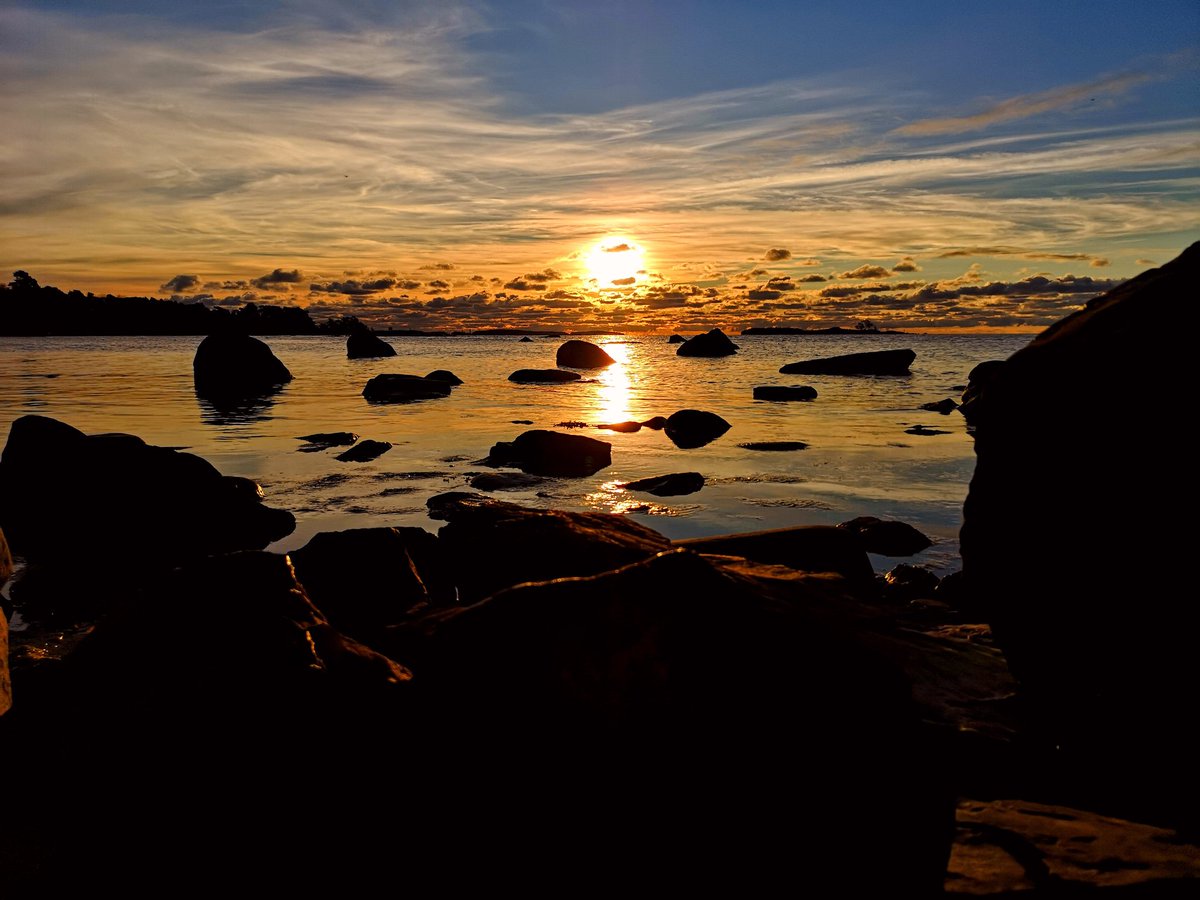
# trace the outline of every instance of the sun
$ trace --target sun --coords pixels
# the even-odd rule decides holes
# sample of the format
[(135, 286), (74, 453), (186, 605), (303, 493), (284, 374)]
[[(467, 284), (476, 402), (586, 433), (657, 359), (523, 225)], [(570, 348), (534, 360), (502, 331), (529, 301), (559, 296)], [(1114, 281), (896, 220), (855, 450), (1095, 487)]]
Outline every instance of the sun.
[(589, 275), (596, 280), (600, 288), (622, 287), (632, 285), (637, 281), (639, 273), (644, 270), (645, 248), (626, 236), (611, 235), (604, 238), (589, 251), (585, 258)]

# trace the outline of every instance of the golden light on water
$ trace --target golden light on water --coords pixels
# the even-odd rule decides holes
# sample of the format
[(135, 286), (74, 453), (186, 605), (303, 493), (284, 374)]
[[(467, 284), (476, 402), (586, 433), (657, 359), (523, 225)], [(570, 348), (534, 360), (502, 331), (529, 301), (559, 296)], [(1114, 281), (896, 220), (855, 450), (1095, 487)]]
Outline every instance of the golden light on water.
[(599, 424), (612, 424), (631, 420), (630, 403), (632, 383), (629, 359), (629, 349), (627, 344), (604, 344), (603, 349), (617, 361), (603, 370), (603, 374), (599, 376), (600, 382), (597, 414)]
[(594, 246), (585, 257), (585, 261), (589, 276), (595, 279), (600, 289), (628, 287), (635, 284), (645, 265), (645, 248), (627, 236), (611, 235), (606, 237)]

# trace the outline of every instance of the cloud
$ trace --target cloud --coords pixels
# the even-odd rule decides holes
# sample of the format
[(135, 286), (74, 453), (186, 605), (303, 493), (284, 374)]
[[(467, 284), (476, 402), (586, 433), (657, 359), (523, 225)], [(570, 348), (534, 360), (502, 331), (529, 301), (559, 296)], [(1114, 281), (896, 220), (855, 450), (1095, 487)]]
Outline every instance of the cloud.
[(506, 290), (529, 291), (542, 291), (546, 290), (546, 284), (542, 283), (531, 283), (527, 280), (517, 279), (513, 279), (503, 285)]
[(863, 265), (851, 271), (841, 273), (838, 277), (843, 279), (852, 278), (886, 278), (890, 273), (888, 269), (882, 266), (874, 265)]
[(435, 279), (428, 282), (428, 287), (436, 289), (447, 289), (451, 287), (451, 283), (441, 279)]
[(425, 270), (451, 270), (455, 269), (455, 265), (445, 262), (438, 262), (440, 263), (429, 264), (421, 266), (420, 269)]
[(295, 269), (289, 271), (276, 268), (272, 272), (252, 280), (252, 283), (259, 288), (264, 288), (270, 285), (300, 283), (303, 279), (299, 270)]
[(980, 130), (998, 123), (1018, 120), (1054, 110), (1094, 101), (1098, 95), (1118, 95), (1149, 79), (1147, 74), (1131, 73), (1113, 76), (1082, 84), (1063, 86), (1046, 91), (1013, 97), (995, 104), (980, 112), (969, 116), (921, 120), (896, 129), (897, 134), (926, 136), (960, 133)]
[(810, 273), (795, 280), (801, 283), (809, 283), (824, 282), (828, 279), (824, 276), (814, 273)]
[(1155, 261), (1147, 258), (1139, 258), (1135, 260), (1136, 265), (1149, 266), (1156, 266), (1157, 264)]
[(625, 278), (612, 279), (611, 284), (621, 286), (631, 285), (636, 283), (636, 277), (625, 277)]
[(184, 292), (192, 290), (200, 284), (200, 279), (197, 275), (179, 274), (161, 285), (159, 291), (180, 292)]
[(611, 253), (622, 252), (626, 252), (634, 250), (634, 247), (627, 243), (621, 243), (611, 246), (602, 247), (602, 252)]
[(779, 299), (782, 295), (781, 291), (773, 290), (756, 289), (748, 291), (748, 299), (753, 300), (774, 300)]
[(524, 275), (525, 280), (533, 282), (545, 282), (551, 280), (557, 280), (562, 278), (562, 274), (551, 268), (547, 268), (542, 271)]
[(372, 294), (393, 288), (396, 284), (396, 279), (387, 277), (366, 281), (353, 279), (323, 283), (312, 282), (309, 287), (310, 292), (323, 293), (336, 293), (351, 296), (359, 296)]
[(911, 272), (920, 271), (920, 267), (916, 264), (912, 258), (906, 256), (892, 267), (892, 272)]
[(1033, 260), (1076, 261), (1086, 262), (1094, 266), (1103, 266), (1108, 264), (1108, 260), (1088, 253), (1073, 252), (1032, 251), (1002, 246), (979, 246), (955, 249), (938, 254), (938, 258), (972, 257), (976, 256), (997, 257), (1014, 257)]
[(769, 279), (765, 289), (779, 291), (790, 291), (795, 289), (795, 285), (790, 278), (784, 277), (777, 277)]
[(1098, 268), (1110, 266), (1110, 261), (1108, 258), (1100, 257), (1090, 259), (1089, 266)]
[(765, 259), (773, 261), (777, 261), (789, 259), (792, 255), (789, 249), (781, 248), (773, 248), (768, 250), (764, 256)]

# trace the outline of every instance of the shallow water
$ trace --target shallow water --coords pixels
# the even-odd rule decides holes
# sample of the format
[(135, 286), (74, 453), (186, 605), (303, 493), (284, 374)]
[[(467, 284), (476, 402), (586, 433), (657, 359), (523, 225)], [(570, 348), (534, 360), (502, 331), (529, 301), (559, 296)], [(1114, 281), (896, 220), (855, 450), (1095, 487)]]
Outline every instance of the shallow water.
[[(706, 446), (683, 451), (658, 430), (618, 433), (594, 428), (556, 428), (611, 442), (613, 464), (588, 478), (554, 478), (524, 490), (496, 492), (493, 496), (529, 505), (623, 513), (673, 539), (802, 524), (834, 524), (862, 514), (906, 520), (937, 541), (914, 560), (944, 573), (958, 567), (957, 531), (974, 460), (972, 440), (958, 411), (945, 415), (918, 409), (920, 404), (958, 396), (971, 368), (983, 360), (1005, 358), (1030, 341), (1031, 335), (859, 335), (850, 336), (735, 336), (740, 353), (722, 359), (680, 358), (664, 338), (593, 338), (621, 362), (586, 374), (583, 382), (555, 385), (514, 384), (506, 378), (518, 368), (552, 368), (561, 338), (473, 337), (393, 337), (397, 358), (348, 361), (342, 337), (266, 337), (295, 379), (267, 401), (233, 413), (218, 411), (194, 394), (191, 363), (199, 337), (90, 337), (0, 338), (0, 440), (6, 440), (12, 420), (29, 413), (52, 416), (88, 433), (126, 431), (155, 444), (185, 448), (211, 461), (224, 474), (249, 476), (262, 484), (269, 504), (294, 511), (298, 529), (269, 549), (286, 552), (304, 545), (315, 532), (376, 525), (416, 525), (435, 532), (441, 524), (426, 515), (425, 499), (439, 492), (465, 489), (494, 442), (511, 440), (523, 431), (573, 421), (594, 425), (669, 415), (682, 407), (713, 411), (732, 423), (729, 432)], [(917, 353), (910, 377), (787, 376), (778, 367), (801, 359), (907, 346)], [(448, 368), (466, 382), (444, 398), (405, 404), (371, 404), (360, 394), (369, 377), (385, 372), (422, 374)], [(338, 462), (343, 447), (304, 453), (299, 435), (348, 430), (395, 446), (370, 463)], [(701, 472), (707, 484), (695, 494), (664, 498), (620, 489), (622, 482), (684, 470)], [(761, 384), (809, 384), (819, 393), (812, 402), (755, 402), (751, 389)], [(803, 441), (808, 449), (780, 452), (755, 451), (738, 445), (758, 441)], [(914, 424), (949, 433), (907, 435)], [(878, 557), (880, 572), (897, 561)]]

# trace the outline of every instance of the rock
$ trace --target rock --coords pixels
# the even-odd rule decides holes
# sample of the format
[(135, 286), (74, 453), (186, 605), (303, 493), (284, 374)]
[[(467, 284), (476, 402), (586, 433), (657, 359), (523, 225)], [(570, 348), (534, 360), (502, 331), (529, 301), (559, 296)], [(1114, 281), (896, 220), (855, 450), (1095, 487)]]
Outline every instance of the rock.
[(370, 331), (364, 330), (352, 332), (348, 337), (346, 345), (347, 357), (351, 359), (368, 358), (391, 357), (397, 355), (394, 347)]
[(1191, 321), (1195, 283), (1200, 274), (1200, 243), (1194, 243), (1175, 260), (1121, 284), (1050, 327), (1001, 364), (972, 372), (976, 395), (963, 406), (974, 424), (976, 463), (964, 509), (960, 536), (963, 567), (1047, 744), (1056, 747), (1064, 768), (1114, 809), (1134, 808), (1200, 825), (1200, 781), (1190, 776), (1200, 752), (1200, 734), (1180, 711), (1193, 708), (1200, 691), (1200, 656), (1195, 650), (1200, 610), (1179, 583), (1180, 568), (1195, 550), (1190, 508), (1185, 493), (1195, 467), (1194, 448), (1187, 439), (1150, 440), (1142, 428), (1122, 427), (1117, 411), (1135, 409), (1144, 422), (1176, 422), (1188, 402), (1195, 342), (1189, 328), (1172, 324)]
[(215, 404), (231, 403), (271, 393), (293, 379), (290, 371), (272, 352), (267, 344), (251, 336), (232, 332), (218, 332), (205, 337), (198, 346), (193, 359), (194, 386), (197, 394)]
[(510, 374), (508, 380), (519, 383), (562, 383), (580, 380), (582, 376), (578, 373), (557, 369), (520, 369)]
[[(42, 416), (22, 416), (13, 422), (0, 463), (0, 524), (14, 551), (31, 563), (54, 567), (60, 578), (85, 584), (73, 597), (58, 598), (73, 603), (86, 603), (128, 586), (140, 576), (197, 558), (242, 549), (260, 549), (294, 531), (295, 517), (289, 512), (264, 506), (260, 487), (249, 479), (225, 476), (203, 458), (169, 448), (153, 446), (128, 433), (88, 435), (62, 422)], [(99, 578), (96, 573), (113, 571), (119, 560), (122, 578)]]
[(856, 353), (802, 361), (785, 365), (778, 370), (783, 374), (860, 375), (910, 375), (909, 367), (915, 358), (915, 352), (909, 348)]
[(519, 342), (532, 342), (531, 338), (527, 336), (524, 336), (520, 338)]
[(721, 357), (731, 355), (737, 352), (738, 348), (724, 333), (720, 328), (713, 328), (709, 332), (692, 337), (680, 344), (676, 352), (678, 356), (693, 357)]
[(673, 542), (674, 546), (689, 549), (699, 553), (738, 556), (757, 563), (779, 565), (806, 572), (832, 572), (844, 578), (853, 589), (861, 594), (875, 595), (874, 572), (866, 552), (852, 533), (832, 526), (796, 526), (779, 529), (677, 540)]
[(665, 428), (667, 422), (667, 418), (662, 416), (656, 416), (640, 423), (644, 427), (654, 430), (661, 430)]
[(452, 372), (448, 370), (433, 370), (424, 377), (431, 381), (439, 381), (447, 383), (453, 386), (457, 386), (464, 383), (461, 379)]
[(919, 408), (923, 410), (933, 411), (945, 415), (947, 415), (958, 408), (958, 404), (951, 398), (946, 398), (940, 401), (921, 404)]
[(695, 472), (683, 472), (652, 477), (617, 485), (626, 490), (642, 491), (658, 496), (674, 496), (690, 494), (698, 491), (704, 486), (705, 480), (702, 474)]
[(676, 446), (685, 449), (697, 448), (706, 445), (729, 431), (730, 424), (717, 414), (703, 410), (685, 409), (673, 413), (665, 422), (664, 429), (667, 436)]
[[(660, 870), (686, 890), (759, 893), (801, 872), (828, 873), (848, 896), (936, 896), (940, 891), (953, 831), (954, 798), (945, 760), (911, 706), (909, 680), (856, 634), (852, 626), (828, 617), (843, 601), (830, 580), (752, 566), (731, 567), (686, 551), (674, 551), (594, 576), (523, 584), (437, 617), (420, 679), (442, 721), (461, 776), (500, 794), (490, 803), (503, 810), (518, 802), (540, 828), (538, 847), (573, 871), (600, 868), (617, 884)], [(803, 840), (760, 810), (763, 796), (796, 813)], [(488, 766), (479, 767), (474, 735), (509, 734), (489, 749)], [(864, 865), (859, 816), (871, 809), (870, 865)], [(607, 844), (616, 817), (627, 853), (613, 854)], [(736, 828), (713, 828), (713, 822), (738, 823)]]
[(524, 490), (541, 484), (546, 480), (541, 476), (519, 473), (482, 473), (470, 478), (470, 485), (478, 490), (488, 491), (509, 490)]
[(968, 375), (968, 383), (962, 395), (960, 409), (969, 424), (973, 424), (973, 415), (975, 403), (987, 385), (1001, 373), (1005, 364), (1005, 360), (989, 360), (977, 364)]
[(589, 427), (588, 423), (577, 420), (568, 420), (555, 423), (554, 427), (571, 428), (585, 428)]
[(465, 562), (454, 567), (463, 603), (474, 602), (497, 591), (519, 583), (591, 575), (650, 557), (671, 547), (671, 542), (656, 531), (617, 514), (535, 509), (476, 495), (453, 492), (432, 497), (427, 502), (431, 517), (449, 521), (437, 532), (446, 558)]
[(389, 451), (394, 446), (390, 442), (365, 439), (349, 449), (334, 457), (341, 461), (363, 462), (372, 460)]
[(837, 526), (856, 534), (867, 552), (890, 556), (911, 556), (924, 550), (934, 544), (929, 538), (914, 527), (905, 522), (894, 520), (882, 520), (876, 517), (864, 516), (841, 523)]
[(10, 712), (13, 704), (12, 685), (9, 664), (9, 620), (11, 616), (11, 610), (3, 607), (0, 611), (0, 717), (3, 717)]
[(807, 449), (808, 443), (797, 441), (765, 441), (763, 442), (753, 442), (739, 443), (738, 446), (744, 449), (759, 451), (781, 452), (802, 450)]
[(674, 333), (669, 337), (667, 342), (670, 344), (680, 344), (685, 343), (688, 339), (676, 333)]
[(638, 431), (643, 427), (641, 423), (634, 421), (625, 421), (617, 423), (596, 425), (595, 427), (600, 429), (611, 430), (624, 433), (633, 433)]
[(904, 433), (921, 436), (933, 436), (953, 433), (946, 430), (932, 428), (919, 424), (906, 429)]
[(370, 379), (361, 393), (369, 402), (378, 403), (410, 402), (447, 396), (452, 392), (452, 385), (445, 381), (428, 379), (418, 375), (386, 373), (378, 375)]
[(907, 602), (918, 599), (933, 597), (939, 580), (937, 575), (928, 569), (918, 566), (903, 563), (894, 567), (883, 575), (884, 595), (887, 599), (896, 602)]
[(348, 446), (353, 444), (359, 439), (359, 435), (351, 432), (334, 432), (330, 433), (316, 433), (298, 437), (297, 439), (316, 445), (324, 447), (341, 446)]
[(574, 368), (602, 368), (613, 364), (617, 361), (598, 345), (582, 340), (568, 340), (559, 347), (556, 353), (556, 365)]
[(302, 548), (290, 554), (296, 575), (307, 595), (335, 628), (372, 646), (378, 642), (387, 629), (417, 615), (456, 603), (456, 591), (451, 572), (434, 533), (416, 527), (377, 527), (318, 533)]
[(810, 386), (777, 386), (766, 385), (753, 387), (753, 399), (759, 400), (788, 402), (793, 401), (807, 401), (817, 398), (817, 391)]
[(14, 564), (11, 552), (6, 538), (2, 529), (0, 529), (0, 588), (2, 588), (12, 576), (14, 569)]
[(531, 430), (522, 433), (513, 442), (497, 442), (491, 449), (485, 464), (492, 466), (509, 466), (519, 468), (530, 474), (560, 476), (584, 476), (593, 474), (611, 464), (611, 444), (581, 435), (563, 434), (546, 430)]

